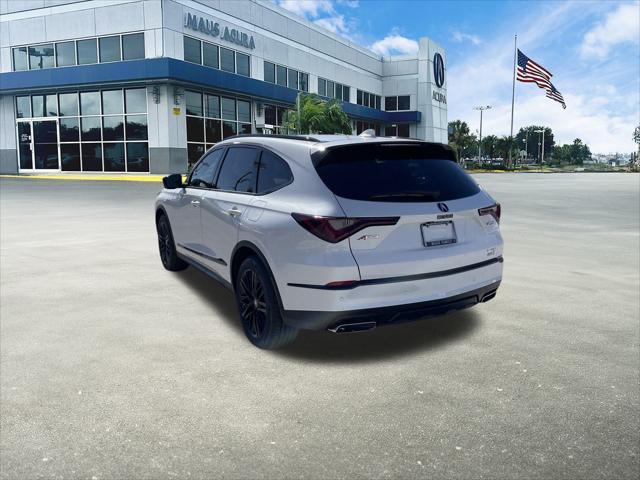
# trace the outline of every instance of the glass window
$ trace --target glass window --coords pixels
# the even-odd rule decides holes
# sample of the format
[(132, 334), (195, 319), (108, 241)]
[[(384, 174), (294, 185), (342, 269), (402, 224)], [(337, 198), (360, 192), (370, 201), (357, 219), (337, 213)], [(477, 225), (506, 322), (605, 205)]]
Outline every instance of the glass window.
[(231, 72), (235, 72), (235, 66), (234, 51), (221, 47), (220, 48), (220, 68), (225, 71)]
[(81, 115), (96, 115), (100, 114), (100, 92), (80, 92), (80, 97)]
[(67, 66), (71, 66), (76, 64), (75, 51), (75, 42), (72, 41), (68, 42), (56, 43), (56, 58), (58, 67)]
[(85, 117), (81, 119), (81, 141), (101, 141), (101, 124), (100, 117)]
[(222, 140), (222, 125), (220, 120), (206, 119), (205, 122), (205, 136), (207, 144), (213, 144), (218, 142)]
[(192, 142), (204, 142), (204, 121), (202, 118), (192, 117), (187, 116), (186, 120), (187, 130), (187, 141)]
[(74, 116), (78, 115), (78, 93), (71, 93), (59, 94), (59, 116)]
[(192, 173), (189, 180), (189, 185), (195, 187), (214, 188), (214, 177), (221, 160), (225, 149), (223, 147), (210, 152), (197, 164)]
[(104, 171), (125, 171), (125, 160), (124, 143), (104, 143)]
[(203, 65), (215, 68), (219, 68), (218, 47), (214, 45), (207, 43), (203, 43)]
[(61, 162), (61, 169), (64, 171), (81, 171), (80, 154), (80, 145), (77, 143), (73, 143), (71, 144), (60, 144)]
[(375, 108), (377, 109), (381, 109), (381, 97), (377, 95), (376, 94), (375, 103)]
[(296, 70), (289, 69), (288, 72), (288, 84), (289, 88), (298, 89), (298, 71)]
[(269, 125), (276, 125), (276, 107), (271, 105), (265, 105), (264, 109), (265, 123)]
[(45, 45), (29, 46), (28, 48), (30, 69), (41, 69), (54, 67), (54, 51), (53, 44), (43, 44)]
[(33, 117), (42, 117), (46, 116), (45, 96), (41, 95), (35, 95), (31, 97), (32, 103), (32, 109)]
[(398, 96), (398, 110), (409, 110), (410, 108), (410, 96), (406, 95), (408, 96)]
[(334, 98), (335, 96), (335, 85), (333, 81), (331, 81), (327, 80), (327, 84), (326, 88), (327, 92), (327, 97)]
[(70, 118), (62, 118), (59, 120), (60, 130), (60, 142), (75, 142), (79, 141), (79, 122), (78, 118), (68, 117)]
[(147, 109), (146, 88), (141, 88), (139, 89), (129, 89), (125, 90), (125, 109), (126, 113), (146, 113)]
[(96, 39), (88, 39), (86, 40), (80, 40), (76, 42), (77, 48), (77, 57), (79, 65), (97, 63), (97, 48)]
[(264, 81), (271, 83), (275, 83), (275, 64), (265, 61), (264, 64)]
[(393, 111), (397, 110), (397, 97), (393, 96), (391, 97), (385, 97), (385, 110), (388, 111)]
[(263, 193), (272, 191), (292, 181), (292, 173), (287, 163), (282, 159), (270, 151), (264, 150), (260, 160), (258, 178), (258, 193)]
[(210, 117), (216, 118), (220, 118), (220, 102), (218, 96), (210, 95), (206, 95), (206, 101), (205, 108), (206, 106), (205, 116)]
[(235, 122), (225, 121), (223, 123), (223, 138), (229, 138), (227, 137), (233, 136), (237, 134), (237, 125)]
[(16, 97), (16, 108), (17, 118), (27, 118), (31, 117), (31, 104), (29, 96), (23, 96), (19, 97)]
[(322, 96), (326, 96), (326, 80), (321, 78), (318, 78), (318, 94)]
[(398, 137), (409, 138), (410, 136), (410, 125), (408, 124), (399, 124), (397, 128), (397, 135)]
[(103, 37), (99, 38), (99, 48), (100, 62), (108, 62), (119, 61), (121, 60), (120, 41), (120, 36), (111, 36), (109, 37)]
[(126, 144), (127, 156), (127, 171), (132, 172), (149, 172), (149, 165), (148, 144), (145, 142), (129, 142)]
[(238, 134), (250, 134), (252, 133), (251, 128), (251, 124), (249, 123), (239, 123), (238, 126)]
[(222, 118), (229, 120), (236, 120), (236, 103), (235, 99), (227, 98), (222, 97), (221, 102)]
[(107, 116), (103, 117), (103, 141), (120, 141), (124, 140), (124, 118), (120, 115), (115, 116)]
[(197, 40), (190, 37), (184, 36), (184, 61), (200, 64), (202, 63), (201, 56), (201, 42)]
[(250, 56), (236, 52), (237, 74), (246, 76), (250, 76)]
[(226, 190), (242, 192), (255, 192), (255, 188), (256, 162), (259, 151), (258, 149), (243, 147), (230, 147), (220, 170), (216, 186), (222, 190)]
[(122, 35), (122, 54), (123, 60), (128, 60), (141, 59), (145, 58), (144, 33), (135, 33), (135, 34)]
[(203, 115), (202, 102), (202, 95), (200, 92), (186, 91), (185, 93), (186, 115), (194, 115), (201, 116)]
[(308, 92), (308, 87), (309, 89), (308, 83), (309, 77), (307, 73), (300, 72), (299, 83), (299, 89), (305, 92)]
[[(476, 183), (455, 161), (453, 153), (443, 145), (429, 144), (401, 145), (395, 144), (377, 143), (373, 144), (350, 145), (333, 149), (319, 158), (313, 159), (317, 162), (316, 170), (327, 187), (337, 196), (357, 200), (407, 202), (432, 202), (447, 201), (476, 195), (480, 190)], [(352, 178), (358, 178), (359, 182), (353, 182)], [(410, 192), (406, 196), (403, 192)]]
[(81, 143), (82, 161), (82, 171), (102, 171), (102, 149), (100, 143)]
[(108, 91), (102, 91), (102, 110), (103, 114), (123, 114), (123, 107), (122, 90), (110, 90)]
[(144, 113), (143, 115), (126, 115), (126, 140), (147, 140), (148, 138), (147, 117)]
[(358, 89), (357, 92), (357, 103), (358, 105), (362, 105), (363, 103), (363, 93), (362, 91)]
[(193, 165), (204, 153), (204, 144), (189, 143), (187, 144), (188, 156), (188, 161), (189, 165)]
[(250, 102), (238, 100), (237, 102), (238, 116), (238, 121), (245, 122), (251, 122), (251, 106)]
[(29, 67), (28, 62), (28, 58), (27, 47), (17, 47), (12, 50), (13, 54), (13, 61), (14, 71), (28, 70)]
[(286, 86), (287, 84), (287, 71), (285, 67), (283, 66), (277, 65), (276, 68), (276, 83), (279, 85)]

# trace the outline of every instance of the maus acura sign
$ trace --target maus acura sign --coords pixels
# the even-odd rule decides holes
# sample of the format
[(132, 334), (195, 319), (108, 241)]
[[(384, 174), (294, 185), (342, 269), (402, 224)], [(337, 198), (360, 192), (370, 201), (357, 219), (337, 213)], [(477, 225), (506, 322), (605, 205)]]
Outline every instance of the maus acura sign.
[(234, 28), (223, 27), (217, 22), (189, 13), (185, 13), (184, 18), (184, 27), (209, 35), (213, 37), (251, 49), (255, 49), (255, 44), (253, 36), (249, 35)]

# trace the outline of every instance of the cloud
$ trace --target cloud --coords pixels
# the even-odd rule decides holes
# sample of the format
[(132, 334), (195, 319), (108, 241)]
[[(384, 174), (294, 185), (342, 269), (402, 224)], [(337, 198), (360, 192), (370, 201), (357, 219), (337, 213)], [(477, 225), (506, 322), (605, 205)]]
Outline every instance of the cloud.
[(467, 34), (460, 31), (455, 31), (453, 34), (453, 40), (459, 43), (465, 42), (466, 41), (470, 42), (474, 45), (478, 45), (482, 43), (480, 38), (478, 36), (470, 34)]
[(359, 0), (336, 0), (337, 4), (346, 6), (347, 7), (351, 8), (355, 8), (359, 7)]
[(309, 17), (314, 18), (323, 13), (334, 13), (334, 6), (331, 0), (279, 0), (278, 5), (283, 8), (303, 17)]
[(587, 57), (594, 56), (598, 58), (604, 58), (616, 44), (629, 42), (634, 43), (638, 43), (640, 38), (640, 7), (637, 3), (620, 5), (616, 10), (608, 14), (604, 20), (596, 25), (589, 31), (585, 34), (580, 48), (580, 52), (583, 57)]
[(342, 15), (338, 15), (331, 17), (327, 17), (315, 20), (314, 23), (334, 33), (344, 36), (348, 36), (351, 31), (351, 26), (345, 21), (345, 17)]
[[(577, 31), (585, 31), (594, 16), (602, 16), (603, 4), (594, 3), (580, 3), (546, 4), (538, 11), (531, 11), (515, 21), (507, 19), (512, 31), (518, 32), (518, 46), (554, 73), (554, 83), (564, 96), (567, 106), (566, 111), (558, 104), (545, 97), (544, 91), (533, 86), (517, 82), (514, 122), (514, 134), (523, 126), (535, 124), (548, 126), (553, 129), (557, 143), (567, 143), (578, 137), (586, 142), (594, 153), (626, 152), (635, 150), (630, 136), (638, 120), (638, 106), (640, 102), (637, 75), (639, 64), (637, 57), (621, 49), (598, 68), (593, 68), (593, 63), (565, 62), (564, 57), (552, 54)], [(494, 107), (484, 117), (483, 134), (508, 135), (510, 130), (511, 95), (513, 67), (513, 37), (505, 33), (484, 39), (483, 43), (456, 63), (455, 57), (451, 54), (447, 71), (447, 98), (449, 107), (448, 120), (461, 119), (467, 121), (472, 131), (479, 127), (479, 115), (471, 109), (474, 105), (489, 104)], [(583, 36), (577, 35), (574, 45), (567, 45), (566, 52), (575, 51)]]
[(369, 48), (375, 52), (383, 56), (388, 56), (394, 54), (416, 54), (418, 51), (418, 42), (398, 34), (389, 34), (381, 40), (374, 42)]

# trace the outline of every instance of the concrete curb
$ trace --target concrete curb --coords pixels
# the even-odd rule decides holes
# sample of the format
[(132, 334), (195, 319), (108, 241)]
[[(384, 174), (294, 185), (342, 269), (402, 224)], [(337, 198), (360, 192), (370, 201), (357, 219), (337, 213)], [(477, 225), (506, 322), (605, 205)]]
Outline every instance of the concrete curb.
[(68, 181), (117, 181), (140, 182), (161, 182), (164, 175), (113, 175), (107, 174), (103, 175), (69, 174), (54, 174), (38, 175), (40, 174), (30, 175), (0, 175), (0, 178), (25, 179), (65, 180)]

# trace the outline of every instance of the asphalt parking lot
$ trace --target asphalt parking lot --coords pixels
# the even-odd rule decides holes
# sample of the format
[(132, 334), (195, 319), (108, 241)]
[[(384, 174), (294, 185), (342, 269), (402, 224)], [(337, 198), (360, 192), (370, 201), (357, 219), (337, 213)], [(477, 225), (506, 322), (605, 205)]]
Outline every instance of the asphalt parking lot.
[(640, 176), (631, 174), (489, 174), (476, 177), (503, 205), (502, 230), (506, 242), (504, 280), (495, 300), (456, 314), (357, 334), (302, 333), (295, 344), (277, 353), (258, 350), (245, 339), (238, 322), (231, 293), (194, 269), (175, 274), (163, 270), (157, 254), (152, 203), (159, 186), (151, 183), (0, 179), (0, 477), (4, 479), (59, 478), (416, 478), (581, 478), (637, 478), (640, 473), (640, 232)]

